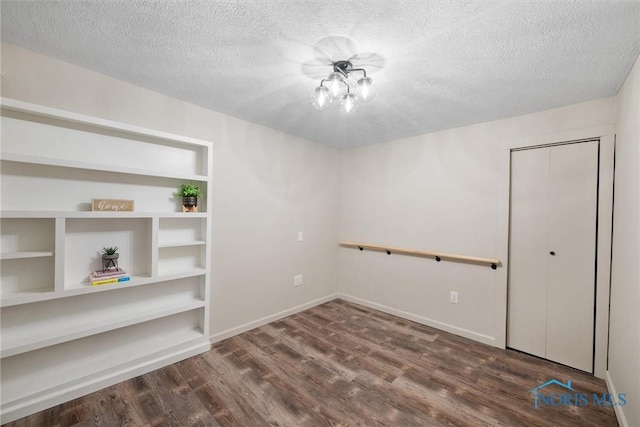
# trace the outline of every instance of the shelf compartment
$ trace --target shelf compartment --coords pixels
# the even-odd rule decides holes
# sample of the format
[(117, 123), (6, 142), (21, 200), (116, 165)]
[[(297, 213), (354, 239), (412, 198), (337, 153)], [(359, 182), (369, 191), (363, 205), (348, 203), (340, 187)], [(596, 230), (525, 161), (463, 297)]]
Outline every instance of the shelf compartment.
[(155, 352), (141, 354), (141, 357), (134, 356), (125, 362), (78, 378), (70, 378), (64, 384), (43, 390), (38, 389), (33, 394), (2, 403), (0, 407), (0, 423), (8, 423), (32, 414), (92, 393), (121, 382), (197, 355), (210, 350), (211, 344), (201, 333), (189, 331), (194, 337), (188, 340), (186, 334), (181, 334), (182, 341), (176, 341), (177, 345), (165, 348)]
[(210, 142), (180, 135), (109, 120), (45, 106), (26, 102), (9, 98), (0, 98), (0, 104), (4, 115), (12, 116), (26, 114), (34, 119), (42, 121), (48, 119), (62, 121), (71, 124), (76, 124), (88, 126), (98, 132), (111, 131), (119, 132), (125, 137), (136, 136), (153, 140), (159, 142), (166, 141), (164, 142), (176, 143), (199, 146), (210, 146)]
[(64, 272), (65, 289), (77, 288), (89, 283), (89, 273), (102, 268), (101, 253), (101, 248), (107, 246), (118, 246), (119, 252), (118, 266), (124, 269), (130, 276), (151, 276), (150, 272), (151, 220), (147, 218), (125, 218), (121, 219), (111, 218), (90, 218), (86, 219), (66, 219)]
[(182, 349), (190, 343), (198, 344), (199, 352), (205, 351), (207, 337), (203, 336), (202, 327), (204, 308), (189, 311), (98, 334), (2, 359), (2, 392), (3, 396), (2, 411), (5, 415), (7, 411), (15, 410), (25, 404), (32, 404), (48, 397), (57, 396), (60, 402), (66, 399), (60, 395), (70, 389), (82, 392), (83, 383), (96, 383), (102, 381), (111, 384), (125, 371), (124, 378), (130, 378), (132, 368), (142, 364), (151, 368), (140, 370), (144, 372), (154, 368), (154, 364), (167, 350)]
[(7, 218), (3, 217), (0, 221), (0, 238), (1, 242), (0, 253), (0, 259), (5, 259), (26, 258), (44, 256), (52, 256), (55, 245), (55, 221), (51, 218)]
[(195, 245), (193, 246), (165, 247), (159, 248), (158, 255), (158, 275), (160, 276), (179, 273), (195, 269), (204, 268), (205, 249), (205, 245)]
[[(3, 111), (2, 123), (3, 157), (9, 160), (30, 163), (37, 163), (76, 168), (112, 171), (121, 173), (189, 179), (198, 179), (204, 181), (202, 158), (206, 150), (205, 146), (156, 139), (147, 135), (136, 135), (115, 130), (109, 131), (53, 118), (44, 119), (34, 115)], [(140, 168), (140, 159), (144, 159), (144, 164), (153, 165), (153, 169)], [(40, 156), (32, 156), (36, 152)]]
[(158, 246), (162, 248), (195, 245), (200, 245), (205, 243), (206, 237), (206, 219), (195, 217), (181, 217), (179, 218), (160, 218), (159, 226)]
[[(188, 179), (197, 177), (157, 177), (88, 169), (77, 169), (34, 163), (20, 163), (8, 161), (2, 153), (2, 181), (0, 185), (2, 190), (3, 208), (9, 210), (40, 210), (91, 211), (91, 200), (95, 198), (110, 199), (126, 199), (135, 200), (135, 210), (150, 212), (181, 212), (180, 199), (172, 196), (178, 187)], [(208, 183), (195, 181), (206, 194)], [(200, 204), (202, 211), (206, 211), (206, 202), (203, 198)], [(28, 192), (29, 197), (24, 198), (23, 191)]]
[(174, 173), (142, 169), (131, 167), (122, 167), (110, 166), (100, 163), (94, 163), (61, 159), (50, 158), (28, 155), (13, 153), (3, 153), (2, 160), (28, 164), (43, 165), (70, 168), (82, 169), (92, 171), (99, 171), (123, 174), (138, 175), (154, 177), (172, 178), (177, 179), (193, 181), (206, 181), (207, 177), (203, 175)]
[(0, 314), (3, 327), (1, 353), (3, 358), (57, 344), (167, 316), (204, 307), (205, 303), (202, 296), (202, 276), (157, 283), (153, 286), (145, 288), (137, 287), (127, 288), (120, 291), (100, 295), (92, 294), (75, 297), (35, 303), (30, 308), (28, 313), (20, 307), (4, 308)]
[(1, 260), (0, 265), (1, 297), (3, 301), (6, 299), (26, 295), (38, 294), (54, 291), (54, 272), (55, 268), (54, 257), (37, 257), (35, 258), (18, 258)]

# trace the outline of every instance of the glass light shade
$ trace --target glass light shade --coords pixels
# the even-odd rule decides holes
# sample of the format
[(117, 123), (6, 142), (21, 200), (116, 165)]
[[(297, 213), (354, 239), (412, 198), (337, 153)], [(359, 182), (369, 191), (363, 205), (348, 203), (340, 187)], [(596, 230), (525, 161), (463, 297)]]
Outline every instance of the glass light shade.
[(357, 108), (357, 103), (356, 96), (351, 93), (346, 93), (342, 98), (340, 106), (340, 112), (344, 114), (349, 114), (354, 112)]
[(345, 94), (347, 87), (346, 83), (343, 78), (341, 74), (337, 72), (334, 72), (329, 75), (325, 81), (325, 84), (329, 91), (330, 96), (333, 98), (340, 98)]
[(323, 110), (327, 109), (330, 105), (332, 100), (330, 96), (329, 91), (326, 87), (322, 86), (318, 86), (313, 92), (311, 97), (312, 99), (312, 105), (318, 110)]
[(363, 102), (367, 102), (373, 99), (376, 93), (374, 84), (373, 83), (373, 79), (369, 77), (363, 77), (357, 81), (357, 87), (358, 99)]

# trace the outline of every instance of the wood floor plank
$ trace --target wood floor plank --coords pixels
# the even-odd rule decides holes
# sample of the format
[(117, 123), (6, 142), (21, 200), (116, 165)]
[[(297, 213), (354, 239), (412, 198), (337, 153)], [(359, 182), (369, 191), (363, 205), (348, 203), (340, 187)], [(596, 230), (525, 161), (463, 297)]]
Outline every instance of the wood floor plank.
[[(268, 352), (264, 350), (266, 334), (262, 333), (257, 334), (246, 334), (247, 344), (255, 346), (252, 352), (268, 369), (273, 374), (269, 376), (268, 381), (286, 393), (290, 401), (296, 403), (307, 414), (306, 418), (310, 425), (341, 425), (341, 420), (348, 420), (350, 416), (349, 408), (343, 405), (343, 402), (331, 395), (327, 395), (327, 386), (333, 378), (332, 374), (327, 375), (312, 359), (308, 359), (293, 348), (283, 343), (275, 341), (270, 343), (275, 351)], [(325, 401), (319, 402), (316, 397), (319, 393), (327, 396)], [(335, 387), (335, 380), (330, 386)]]
[(286, 399), (256, 371), (242, 358), (247, 355), (238, 345), (242, 338), (234, 337), (229, 340), (229, 344), (234, 349), (223, 357), (211, 352), (202, 355), (219, 374), (222, 380), (231, 387), (231, 391), (241, 399), (242, 404), (252, 406), (257, 413), (270, 425), (300, 425), (303, 420), (299, 413), (287, 405)]
[(183, 422), (188, 425), (209, 426), (218, 426), (217, 422), (211, 418), (209, 413), (200, 400), (189, 386), (179, 370), (177, 365), (174, 364), (157, 370), (145, 375), (145, 382), (148, 384), (164, 418), (164, 421), (172, 425), (178, 425)]
[(194, 391), (208, 410), (219, 423), (225, 426), (266, 425), (267, 421), (261, 417), (251, 404), (243, 399), (244, 393), (233, 386), (244, 385), (226, 381), (220, 370), (208, 363), (205, 356), (196, 356), (183, 362), (192, 371), (198, 371), (200, 379), (197, 383), (193, 385)]
[(612, 407), (594, 405), (534, 407), (531, 390), (551, 379), (571, 380), (574, 388), (590, 395), (608, 392), (603, 381), (583, 372), (518, 352), (498, 349), (346, 301), (334, 300), (215, 344), (205, 353), (10, 423), (6, 427), (57, 426), (231, 426), (237, 427), (280, 426), (435, 426), (616, 426), (617, 422)]
[[(271, 400), (280, 405), (282, 410), (288, 410), (299, 418), (299, 425), (332, 425), (337, 424), (337, 420), (322, 414), (317, 405), (317, 401), (304, 392), (304, 388), (297, 387), (291, 381), (285, 370), (274, 364), (269, 362), (269, 354), (258, 348), (246, 348), (248, 353), (245, 359), (251, 368), (259, 373), (272, 392)], [(278, 345), (274, 348), (293, 359), (294, 364), (301, 361), (302, 355), (284, 346)], [(251, 338), (251, 334), (247, 334), (244, 341), (238, 344), (242, 346), (250, 345), (247, 341)]]
[(373, 348), (368, 338), (364, 338), (361, 334), (343, 326), (341, 323), (335, 323), (330, 326), (326, 326), (318, 316), (313, 315), (303, 318), (299, 316), (292, 320), (298, 322), (306, 333), (299, 332), (300, 335), (311, 341), (315, 340), (320, 342), (332, 349), (332, 355), (335, 360), (355, 370), (363, 370), (371, 373), (390, 382), (400, 374), (401, 370), (397, 365), (395, 366), (378, 363), (371, 355)]

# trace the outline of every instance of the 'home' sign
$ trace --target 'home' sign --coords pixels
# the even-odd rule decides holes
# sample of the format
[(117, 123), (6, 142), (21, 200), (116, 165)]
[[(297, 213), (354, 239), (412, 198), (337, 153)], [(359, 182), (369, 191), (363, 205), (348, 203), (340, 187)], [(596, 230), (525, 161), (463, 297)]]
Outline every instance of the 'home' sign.
[(134, 209), (134, 201), (132, 200), (101, 199), (92, 199), (92, 211), (113, 211), (132, 212)]

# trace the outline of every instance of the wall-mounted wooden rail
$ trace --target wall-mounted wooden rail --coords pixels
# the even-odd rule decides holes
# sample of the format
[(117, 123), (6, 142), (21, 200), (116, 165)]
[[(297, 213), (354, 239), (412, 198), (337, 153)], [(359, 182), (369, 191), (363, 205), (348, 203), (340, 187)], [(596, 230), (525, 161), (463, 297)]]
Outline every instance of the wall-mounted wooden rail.
[(394, 254), (398, 254), (430, 258), (434, 259), (438, 262), (442, 260), (468, 263), (486, 265), (490, 266), (492, 269), (496, 269), (501, 263), (499, 259), (468, 256), (448, 253), (429, 251), (424, 251), (387, 246), (383, 246), (363, 243), (351, 242), (340, 242), (340, 246), (347, 247), (356, 248), (362, 251), (363, 249), (385, 252), (389, 255)]

